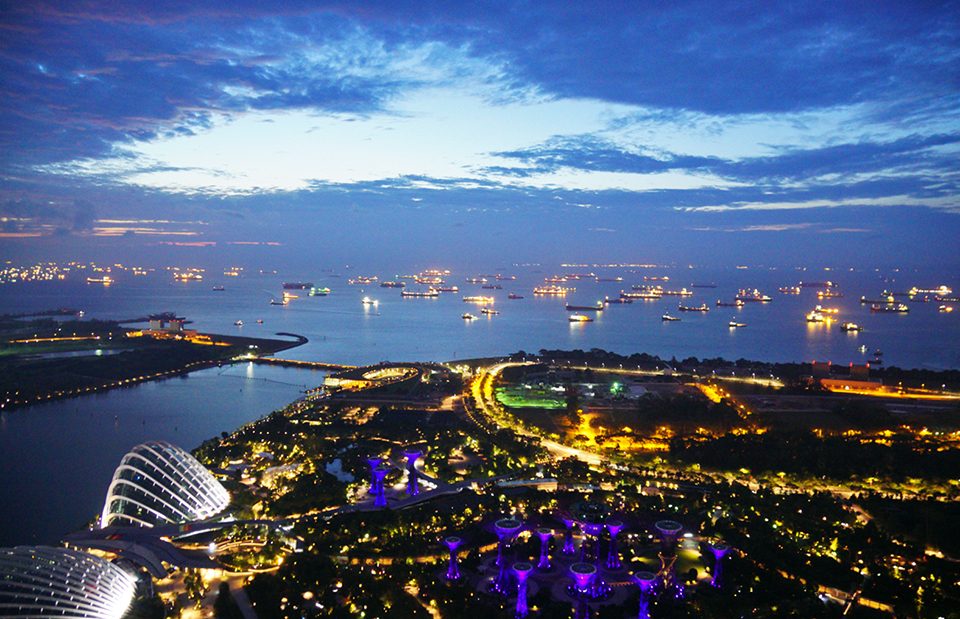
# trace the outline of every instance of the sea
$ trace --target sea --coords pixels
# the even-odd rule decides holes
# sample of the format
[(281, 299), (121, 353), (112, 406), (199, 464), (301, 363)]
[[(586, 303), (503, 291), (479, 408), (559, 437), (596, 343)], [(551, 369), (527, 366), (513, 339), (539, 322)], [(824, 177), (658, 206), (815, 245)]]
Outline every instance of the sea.
[[(434, 298), (403, 298), (399, 289), (347, 283), (360, 276), (407, 282), (407, 290), (426, 289), (400, 276), (421, 270), (378, 272), (349, 268), (276, 272), (247, 268), (236, 278), (208, 268), (202, 280), (178, 281), (162, 268), (143, 276), (115, 271), (113, 285), (89, 284), (76, 275), (65, 280), (0, 285), (0, 313), (27, 313), (66, 307), (84, 311), (84, 318), (126, 320), (168, 310), (188, 319), (188, 327), (203, 332), (270, 338), (281, 332), (308, 337), (308, 343), (278, 354), (284, 358), (354, 364), (412, 360), (437, 361), (503, 356), (522, 350), (599, 348), (625, 354), (644, 352), (667, 358), (724, 358), (790, 362), (819, 360), (842, 364), (861, 363), (880, 357), (886, 366), (934, 369), (960, 369), (960, 311), (942, 312), (937, 301), (907, 302), (908, 314), (875, 314), (859, 299), (913, 288), (960, 287), (958, 274), (909, 271), (795, 269), (791, 268), (620, 267), (528, 265), (452, 273), (444, 279), (461, 290)], [(166, 439), (188, 449), (281, 407), (323, 382), (322, 372), (242, 363), (100, 394), (41, 404), (0, 414), (0, 545), (54, 543), (64, 534), (84, 526), (98, 514), (113, 469), (129, 448), (147, 439)], [(593, 322), (571, 323), (566, 304), (591, 305), (642, 284), (692, 290), (692, 296), (610, 305), (602, 312), (577, 312), (593, 317)], [(573, 273), (623, 281), (598, 281), (587, 276), (555, 285), (576, 289), (564, 297), (537, 296), (532, 291), (547, 278)], [(813, 286), (796, 295), (777, 292), (779, 287), (830, 281), (844, 296), (819, 300)], [(282, 297), (284, 282), (299, 281), (330, 289), (328, 296), (309, 296), (307, 290), (296, 290), (286, 306), (269, 303)], [(739, 289), (756, 289), (772, 298), (771, 303), (748, 303), (741, 308), (715, 306), (717, 300), (732, 301)], [(805, 316), (818, 305), (839, 310), (829, 322), (809, 323)], [(463, 296), (491, 296), (498, 315), (482, 314), (482, 305), (463, 302)], [(466, 279), (483, 276), (502, 289), (486, 289)], [(695, 306), (706, 303), (710, 312), (680, 312), (677, 305)], [(859, 323), (859, 333), (840, 330), (841, 322)], [(663, 321), (665, 312), (682, 320)], [(746, 326), (729, 328), (731, 319)], [(493, 279), (496, 273), (517, 279)], [(465, 321), (465, 312), (478, 317)]]

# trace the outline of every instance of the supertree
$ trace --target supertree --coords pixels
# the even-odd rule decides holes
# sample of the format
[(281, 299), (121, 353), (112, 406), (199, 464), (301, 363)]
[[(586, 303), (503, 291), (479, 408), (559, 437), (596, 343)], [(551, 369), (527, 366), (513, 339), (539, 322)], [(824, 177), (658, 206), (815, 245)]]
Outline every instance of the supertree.
[(381, 466), (373, 471), (374, 483), (376, 487), (374, 502), (374, 506), (379, 507), (386, 507), (387, 503), (385, 494), (384, 479), (388, 472), (387, 468)]
[(640, 590), (639, 612), (638, 619), (650, 619), (649, 608), (649, 597), (656, 584), (657, 577), (654, 573), (647, 571), (642, 571), (634, 574), (633, 578)]
[[(661, 560), (661, 576), (663, 577), (665, 589), (670, 589), (676, 585), (675, 569), (676, 557), (676, 544), (683, 527), (680, 523), (670, 520), (660, 520), (655, 523), (655, 527), (660, 535), (661, 541), (661, 550), (659, 556)], [(677, 593), (678, 597), (682, 595), (682, 589), (677, 586)]]
[(461, 573), (459, 568), (457, 551), (462, 544), (462, 538), (455, 536), (449, 536), (444, 539), (444, 543), (449, 551), (449, 559), (446, 577), (447, 581), (455, 581), (461, 579)]
[(606, 563), (606, 567), (611, 570), (616, 570), (621, 568), (621, 561), (617, 545), (617, 536), (624, 527), (623, 522), (616, 520), (612, 520), (605, 523), (610, 536), (610, 541)]
[(494, 529), (498, 539), (498, 546), (496, 564), (499, 568), (497, 578), (494, 584), (494, 590), (500, 593), (507, 593), (509, 581), (508, 558), (507, 556), (510, 549), (510, 545), (522, 527), (522, 523), (519, 520), (511, 518), (504, 518), (494, 522)]
[(528, 616), (527, 591), (527, 581), (533, 568), (532, 564), (528, 562), (517, 562), (513, 564), (513, 571), (517, 579), (518, 586), (517, 593), (517, 599), (515, 617), (518, 619), (522, 619)]
[(545, 571), (551, 569), (551, 564), (549, 554), (549, 547), (553, 532), (551, 529), (545, 528), (539, 528), (535, 531), (540, 541), (540, 551), (539, 560), (536, 567), (541, 570)]
[(418, 459), (422, 456), (422, 452), (413, 450), (404, 452), (407, 459), (408, 482), (407, 491), (409, 496), (415, 496), (419, 494), (418, 474), (415, 466)]
[(589, 619), (589, 614), (588, 600), (591, 596), (591, 586), (596, 574), (596, 568), (592, 563), (578, 562), (570, 565), (569, 571), (574, 580), (574, 594), (576, 603), (575, 612), (575, 619)]
[(377, 491), (377, 484), (376, 469), (380, 466), (382, 461), (380, 457), (368, 457), (367, 461), (370, 467), (371, 473), (371, 484), (368, 492), (373, 495), (376, 495)]
[(711, 582), (712, 586), (717, 587), (721, 587), (721, 577), (723, 560), (730, 550), (730, 546), (725, 543), (719, 542), (711, 545), (711, 550), (715, 558), (715, 560)]
[(565, 555), (572, 555), (575, 551), (575, 545), (573, 537), (573, 527), (575, 523), (574, 519), (565, 516), (562, 520), (565, 526), (564, 541), (561, 552)]

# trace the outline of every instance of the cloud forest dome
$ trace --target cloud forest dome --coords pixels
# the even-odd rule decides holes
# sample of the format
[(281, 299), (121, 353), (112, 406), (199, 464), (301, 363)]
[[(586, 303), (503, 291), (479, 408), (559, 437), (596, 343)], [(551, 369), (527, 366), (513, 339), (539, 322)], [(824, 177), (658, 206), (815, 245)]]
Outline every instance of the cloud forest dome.
[(105, 619), (119, 619), (126, 611), (134, 594), (135, 580), (121, 568), (101, 558), (77, 551), (62, 548), (21, 546), (0, 549), (0, 616), (14, 616), (22, 618), (55, 616), (63, 618), (78, 617)]
[(183, 449), (163, 441), (152, 441), (138, 445), (123, 457), (115, 472), (107, 493), (100, 522), (102, 527), (118, 524), (150, 527), (167, 523), (178, 523), (206, 519), (220, 512), (228, 505), (230, 498), (226, 490), (201, 463)]

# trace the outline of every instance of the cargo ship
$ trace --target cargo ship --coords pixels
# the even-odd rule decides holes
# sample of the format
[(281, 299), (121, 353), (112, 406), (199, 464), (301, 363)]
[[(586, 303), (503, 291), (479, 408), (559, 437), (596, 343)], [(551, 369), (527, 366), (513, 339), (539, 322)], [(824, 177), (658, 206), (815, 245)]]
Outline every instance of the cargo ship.
[(212, 287), (212, 291), (225, 291), (225, 287), (222, 285), (216, 285)]
[(871, 312), (878, 313), (907, 313), (910, 311), (908, 305), (901, 303), (896, 304), (875, 304), (871, 305)]
[(400, 295), (405, 298), (431, 298), (438, 297), (440, 293), (435, 289), (431, 288), (426, 290), (401, 290)]
[(470, 277), (466, 278), (466, 283), (477, 284), (485, 284), (488, 280), (484, 277)]
[(487, 315), (498, 315), (500, 312), (497, 310), (492, 308), (486, 307), (485, 307), (481, 309), (481, 313)]
[(710, 310), (709, 306), (705, 303), (698, 306), (692, 306), (678, 305), (678, 311), (687, 312), (709, 312)]
[(861, 326), (856, 323), (850, 322), (845, 322), (840, 325), (841, 330), (848, 332), (857, 332), (861, 330)]
[(738, 328), (747, 327), (746, 323), (742, 323), (737, 321), (736, 318), (730, 320), (728, 324), (729, 328)]
[(502, 285), (498, 284), (485, 284), (480, 287), (483, 289), (495, 290), (499, 290), (503, 288)]
[(379, 280), (377, 276), (359, 276), (357, 277), (348, 279), (348, 284), (353, 285), (367, 285), (375, 283)]
[(620, 297), (616, 298), (612, 298), (606, 297), (603, 302), (608, 305), (611, 304), (632, 304), (634, 299)]
[(745, 304), (743, 300), (737, 299), (732, 302), (723, 301), (718, 299), (716, 302), (716, 307), (743, 307)]
[(835, 298), (842, 297), (843, 293), (838, 290), (828, 289), (816, 291), (818, 298)]
[(565, 309), (568, 311), (603, 311), (604, 307), (603, 303), (598, 301), (596, 305), (590, 306), (583, 306), (567, 304)]
[(544, 278), (544, 282), (550, 284), (555, 284), (564, 283), (567, 281), (567, 277), (563, 276), (554, 276), (550, 277)]
[(685, 288), (678, 290), (663, 290), (662, 293), (665, 296), (675, 296), (686, 297), (691, 296), (695, 293)]
[(670, 313), (666, 313), (661, 316), (661, 320), (665, 322), (678, 321), (682, 320), (678, 317), (675, 317), (669, 314)]
[(477, 319), (477, 316), (474, 315), (469, 313), (464, 313), (461, 318), (468, 321)]
[(938, 311), (942, 313), (949, 313), (953, 311), (955, 307), (948, 305), (943, 304), (938, 307)]
[(695, 283), (690, 285), (693, 288), (717, 288), (717, 284), (709, 283)]
[(496, 280), (501, 281), (514, 281), (517, 279), (515, 275), (507, 275), (497, 274), (495, 277)]
[(524, 299), (524, 296), (514, 293), (510, 293), (507, 298), (513, 300)]
[(771, 301), (771, 297), (763, 294), (757, 289), (750, 290), (742, 289), (738, 292), (735, 298), (747, 302), (752, 302), (767, 303)]
[(594, 318), (581, 314), (573, 314), (568, 317), (569, 322), (576, 323), (581, 323), (592, 322)]
[(466, 296), (462, 298), (463, 302), (471, 303), (486, 304), (491, 304), (495, 302), (495, 300), (493, 297), (485, 296)]
[(429, 276), (419, 275), (414, 277), (414, 281), (419, 284), (424, 285), (434, 286), (439, 285), (444, 283), (444, 281), (441, 277), (437, 276)]
[(362, 298), (361, 303), (364, 305), (378, 305), (378, 301), (366, 296)]
[(285, 298), (278, 300), (275, 298), (270, 300), (270, 305), (284, 306), (287, 305), (287, 299)]
[(533, 293), (536, 295), (559, 296), (564, 296), (569, 293), (575, 291), (575, 288), (562, 287), (560, 286), (553, 285), (549, 286), (541, 286), (533, 288)]
[(624, 278), (617, 276), (619, 277), (599, 277), (595, 278), (595, 282), (622, 282)]
[(451, 286), (441, 286), (434, 288), (440, 292), (446, 292), (455, 293), (459, 292), (458, 286), (455, 285)]
[(629, 299), (639, 299), (656, 300), (662, 298), (660, 292), (647, 291), (641, 292), (627, 292), (621, 291), (620, 298)]
[(101, 284), (105, 286), (110, 286), (114, 280), (109, 276), (104, 276), (102, 277), (87, 277), (85, 281), (89, 284)]
[(892, 304), (896, 302), (895, 298), (893, 294), (886, 294), (877, 299), (870, 299), (865, 296), (861, 296), (860, 301), (861, 305), (870, 304), (872, 305), (877, 304)]
[(806, 282), (802, 281), (798, 284), (802, 288), (830, 288), (835, 286), (834, 282), (827, 280), (829, 281), (817, 282)]
[(288, 290), (305, 290), (313, 287), (315, 285), (311, 282), (282, 282), (282, 288)]
[(671, 277), (667, 276), (645, 276), (643, 277), (644, 281), (669, 281)]
[(821, 323), (826, 321), (826, 319), (821, 312), (814, 310), (807, 313), (806, 316), (806, 321), (809, 323)]
[(201, 273), (194, 271), (185, 271), (181, 272), (174, 272), (174, 279), (178, 281), (198, 281), (203, 279), (203, 275)]
[(578, 280), (585, 279), (595, 279), (597, 274), (590, 272), (592, 273), (575, 273), (567, 274), (564, 276), (568, 279)]
[(309, 296), (326, 296), (330, 294), (331, 290), (330, 288), (326, 287), (319, 288), (315, 287), (311, 287), (309, 291)]
[(387, 288), (405, 288), (407, 283), (400, 281), (385, 281), (380, 283), (380, 287)]
[(800, 294), (801, 290), (800, 286), (785, 286), (778, 289), (779, 292), (785, 294)]

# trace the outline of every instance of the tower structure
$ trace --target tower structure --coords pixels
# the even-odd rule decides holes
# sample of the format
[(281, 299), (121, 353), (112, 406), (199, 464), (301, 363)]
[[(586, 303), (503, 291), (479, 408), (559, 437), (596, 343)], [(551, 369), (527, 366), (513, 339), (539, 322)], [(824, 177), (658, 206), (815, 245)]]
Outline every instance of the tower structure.
[(415, 496), (419, 494), (418, 473), (415, 466), (418, 459), (422, 456), (422, 452), (413, 450), (404, 452), (407, 459), (408, 484), (407, 490), (408, 496)]
[(377, 495), (377, 479), (375, 471), (381, 465), (381, 458), (377, 457), (368, 457), (367, 461), (371, 471), (371, 484), (368, 492), (373, 495)]
[(574, 581), (574, 595), (576, 603), (574, 619), (588, 619), (589, 615), (588, 601), (591, 597), (592, 583), (596, 575), (596, 568), (594, 564), (583, 562), (578, 562), (570, 565), (569, 571)]
[(536, 568), (545, 571), (551, 569), (551, 564), (549, 554), (549, 546), (553, 533), (552, 529), (544, 528), (539, 528), (535, 530), (540, 542), (540, 553), (538, 562)]
[(620, 532), (624, 527), (623, 522), (618, 520), (611, 520), (606, 523), (606, 527), (609, 533), (610, 539), (606, 562), (606, 567), (611, 570), (618, 570), (622, 566), (617, 543), (617, 539)]
[(504, 518), (495, 522), (494, 526), (494, 530), (498, 538), (498, 546), (496, 564), (499, 568), (497, 577), (494, 583), (494, 590), (500, 593), (507, 593), (508, 589), (510, 574), (508, 568), (509, 563), (508, 558), (511, 543), (522, 527), (522, 523), (519, 520), (511, 518)]
[(721, 587), (721, 578), (723, 559), (730, 552), (730, 547), (725, 543), (719, 542), (711, 545), (711, 550), (715, 558), (715, 560), (711, 582), (712, 586), (717, 587)]
[(379, 466), (373, 470), (373, 476), (375, 489), (374, 500), (374, 506), (379, 507), (386, 507), (387, 503), (385, 494), (384, 479), (388, 472), (388, 469), (382, 466)]
[(524, 619), (529, 613), (527, 599), (527, 581), (533, 568), (532, 564), (528, 562), (517, 562), (513, 564), (513, 571), (517, 579), (518, 586), (517, 593), (517, 600), (515, 614), (516, 619)]
[(565, 526), (564, 541), (561, 552), (565, 555), (572, 555), (575, 551), (575, 546), (573, 538), (573, 527), (575, 522), (572, 518), (564, 517), (562, 520)]
[[(659, 555), (661, 562), (661, 570), (660, 574), (663, 579), (665, 589), (669, 590), (676, 585), (675, 571), (676, 553), (676, 544), (683, 527), (680, 523), (670, 520), (660, 520), (655, 523), (655, 527), (660, 535), (661, 543), (661, 549)], [(682, 590), (678, 590), (678, 595), (682, 595)]]
[(650, 619), (649, 608), (649, 598), (656, 584), (657, 575), (648, 571), (641, 571), (634, 574), (633, 579), (640, 589), (639, 608), (638, 619)]
[(458, 550), (462, 543), (462, 539), (457, 536), (450, 536), (444, 539), (444, 543), (449, 552), (449, 559), (446, 577), (447, 581), (455, 581), (461, 579), (461, 574), (458, 561)]

